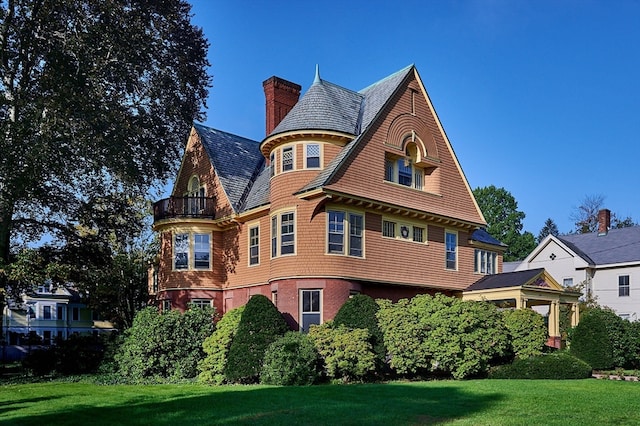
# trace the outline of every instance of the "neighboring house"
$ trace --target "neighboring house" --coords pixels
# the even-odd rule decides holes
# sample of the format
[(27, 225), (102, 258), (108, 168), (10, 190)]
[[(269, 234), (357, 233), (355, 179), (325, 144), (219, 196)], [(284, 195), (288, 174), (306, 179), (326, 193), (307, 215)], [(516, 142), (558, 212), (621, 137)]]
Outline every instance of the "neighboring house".
[(66, 339), (73, 334), (94, 334), (114, 331), (113, 326), (110, 322), (99, 320), (87, 306), (83, 304), (77, 291), (72, 288), (59, 287), (54, 289), (50, 284), (43, 284), (33, 293), (23, 295), (20, 303), (11, 302), (5, 306), (3, 314), (3, 332), (8, 337), (8, 345), (24, 345), (29, 342), (28, 335), (37, 335), (44, 345), (50, 345), (57, 339)]
[(591, 294), (601, 306), (613, 308), (620, 317), (634, 321), (640, 316), (640, 227), (632, 227), (617, 229), (610, 229), (610, 210), (600, 210), (598, 217), (598, 232), (583, 234), (573, 234), (556, 237), (550, 235), (540, 242), (533, 252), (515, 269), (519, 271), (529, 269), (545, 268), (554, 279), (565, 287), (583, 286), (584, 294)]
[(318, 72), (312, 85), (300, 99), (301, 86), (273, 76), (263, 83), (266, 99), (266, 139), (255, 141), (197, 124), (192, 128), (171, 197), (154, 203), (154, 230), (160, 234), (161, 248), (158, 265), (150, 276), (150, 292), (162, 309), (184, 309), (191, 303), (214, 306), (220, 314), (246, 303), (249, 297), (259, 293), (269, 297), (295, 330), (332, 319), (344, 302), (355, 293), (396, 300), (422, 293), (456, 295), (485, 275), (500, 272), (505, 246), (482, 229), (487, 225), (415, 67), (411, 65), (357, 92), (320, 79)]

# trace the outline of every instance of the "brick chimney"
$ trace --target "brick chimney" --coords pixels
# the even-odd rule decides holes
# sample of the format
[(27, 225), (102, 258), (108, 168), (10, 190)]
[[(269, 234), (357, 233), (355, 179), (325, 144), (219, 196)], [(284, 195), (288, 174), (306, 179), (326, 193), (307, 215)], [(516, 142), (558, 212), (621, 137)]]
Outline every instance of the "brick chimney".
[(263, 88), (265, 93), (266, 107), (266, 136), (272, 132), (298, 101), (301, 90), (301, 86), (275, 76), (273, 76), (263, 82)]
[(598, 212), (598, 235), (603, 236), (607, 234), (610, 227), (611, 212), (607, 209), (603, 209)]

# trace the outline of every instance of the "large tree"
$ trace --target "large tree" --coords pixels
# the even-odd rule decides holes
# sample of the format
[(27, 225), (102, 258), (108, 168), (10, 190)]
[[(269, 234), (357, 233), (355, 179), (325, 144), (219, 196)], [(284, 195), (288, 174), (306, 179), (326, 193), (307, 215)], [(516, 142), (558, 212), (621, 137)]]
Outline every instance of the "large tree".
[(522, 221), (525, 217), (525, 213), (518, 210), (517, 202), (511, 193), (503, 188), (498, 188), (493, 185), (486, 187), (479, 187), (473, 190), (474, 195), (478, 204), (484, 215), (487, 222), (487, 232), (508, 246), (504, 256), (504, 261), (514, 261), (524, 259), (536, 246), (535, 238), (532, 233), (527, 231), (522, 232)]
[[(575, 233), (579, 234), (597, 232), (599, 224), (598, 221), (598, 215), (599, 211), (605, 208), (604, 205), (605, 196), (601, 194), (586, 195), (581, 202), (573, 211), (569, 218), (575, 222)], [(638, 225), (630, 216), (620, 219), (616, 214), (612, 212), (610, 218), (610, 224), (611, 228), (622, 228), (636, 226)]]
[(174, 171), (182, 146), (193, 120), (203, 120), (202, 112), (210, 83), (206, 56), (208, 45), (201, 29), (191, 24), (191, 7), (185, 0), (0, 0), (0, 292), (7, 284), (6, 270), (19, 246), (48, 235), (53, 244), (62, 247), (92, 235), (81, 230), (100, 228), (96, 221), (109, 219), (112, 232), (120, 224), (126, 233), (130, 201), (144, 194), (156, 183), (165, 179)]

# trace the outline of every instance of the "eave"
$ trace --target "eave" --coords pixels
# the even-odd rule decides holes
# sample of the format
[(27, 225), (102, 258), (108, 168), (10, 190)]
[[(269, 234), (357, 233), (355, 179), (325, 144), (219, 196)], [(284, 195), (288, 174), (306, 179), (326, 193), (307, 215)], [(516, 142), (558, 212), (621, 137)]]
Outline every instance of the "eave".
[(377, 211), (382, 214), (392, 214), (406, 217), (408, 219), (428, 221), (441, 226), (448, 226), (468, 230), (473, 230), (478, 228), (482, 224), (449, 217), (437, 214), (379, 201), (368, 198), (356, 196), (349, 194), (331, 190), (324, 188), (314, 190), (297, 195), (300, 199), (308, 200), (322, 196), (326, 199), (323, 202), (339, 203), (355, 207)]
[(353, 140), (355, 135), (335, 131), (325, 130), (296, 130), (277, 134), (267, 137), (260, 145), (260, 149), (265, 158), (268, 158), (269, 153), (273, 150), (274, 146), (291, 141), (310, 138), (331, 141), (340, 145), (344, 145)]

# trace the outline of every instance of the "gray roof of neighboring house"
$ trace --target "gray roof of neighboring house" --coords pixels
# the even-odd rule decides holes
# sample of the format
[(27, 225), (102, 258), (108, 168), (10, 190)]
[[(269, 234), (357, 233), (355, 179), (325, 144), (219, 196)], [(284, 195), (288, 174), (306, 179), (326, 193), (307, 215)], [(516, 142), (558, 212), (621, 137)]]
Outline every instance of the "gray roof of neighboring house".
[(255, 181), (263, 167), (265, 160), (259, 148), (259, 142), (210, 128), (200, 124), (194, 123), (194, 127), (199, 136), (214, 167), (222, 186), (230, 201), (233, 209), (237, 212), (241, 210), (244, 203), (248, 199)]
[(597, 232), (585, 234), (578, 234), (564, 235), (557, 238), (591, 265), (603, 265), (632, 262), (636, 262), (640, 261), (640, 226), (608, 230), (608, 234), (599, 236)]
[(497, 274), (493, 275), (488, 275), (475, 282), (465, 289), (465, 291), (479, 290), (483, 290), (501, 288), (521, 286), (527, 283), (545, 270), (542, 268), (538, 269), (525, 270), (521, 271)]

